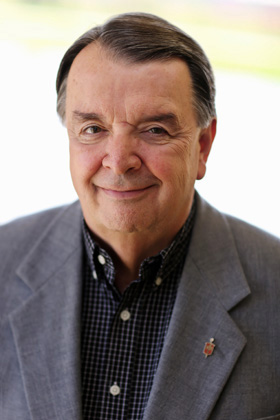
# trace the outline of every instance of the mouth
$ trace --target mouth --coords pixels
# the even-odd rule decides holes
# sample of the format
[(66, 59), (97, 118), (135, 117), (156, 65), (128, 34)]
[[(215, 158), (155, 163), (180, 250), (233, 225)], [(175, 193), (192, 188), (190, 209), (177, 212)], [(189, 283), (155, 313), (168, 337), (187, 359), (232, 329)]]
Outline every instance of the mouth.
[(146, 187), (140, 188), (138, 187), (134, 189), (132, 188), (126, 189), (122, 189), (122, 190), (118, 189), (98, 187), (96, 188), (99, 190), (103, 193), (109, 197), (117, 199), (129, 199), (136, 198), (140, 197), (150, 191), (156, 185), (151, 185)]

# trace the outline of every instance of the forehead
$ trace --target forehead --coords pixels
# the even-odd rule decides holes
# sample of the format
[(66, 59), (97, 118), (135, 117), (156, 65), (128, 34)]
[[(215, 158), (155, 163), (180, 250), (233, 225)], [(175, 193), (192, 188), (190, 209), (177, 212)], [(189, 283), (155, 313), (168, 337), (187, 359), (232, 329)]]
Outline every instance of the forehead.
[(67, 85), (66, 106), (66, 111), (74, 106), (81, 108), (85, 111), (92, 111), (92, 109), (84, 109), (96, 105), (105, 106), (124, 107), (134, 109), (140, 106), (153, 107), (164, 106), (190, 107), (192, 95), (191, 78), (189, 70), (185, 62), (177, 57), (167, 60), (154, 60), (147, 62), (132, 63), (114, 56), (98, 43), (92, 43), (83, 49), (76, 57), (70, 69)]

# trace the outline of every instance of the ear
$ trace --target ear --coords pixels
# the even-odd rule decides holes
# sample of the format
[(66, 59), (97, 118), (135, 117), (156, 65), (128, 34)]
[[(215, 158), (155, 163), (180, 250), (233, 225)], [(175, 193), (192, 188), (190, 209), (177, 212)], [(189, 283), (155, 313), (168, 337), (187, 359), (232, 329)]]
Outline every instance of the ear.
[(198, 165), (197, 180), (199, 180), (203, 178), (206, 172), (206, 165), (209, 154), (216, 134), (216, 128), (217, 122), (216, 118), (214, 118), (209, 125), (205, 128), (201, 130), (199, 138), (199, 145), (200, 149), (199, 154), (199, 160)]

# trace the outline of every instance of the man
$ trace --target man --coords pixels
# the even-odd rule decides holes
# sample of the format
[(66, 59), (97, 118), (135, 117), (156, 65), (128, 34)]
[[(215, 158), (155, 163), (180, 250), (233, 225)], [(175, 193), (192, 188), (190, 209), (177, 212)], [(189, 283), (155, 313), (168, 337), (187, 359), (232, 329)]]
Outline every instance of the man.
[(80, 202), (18, 220), (1, 228), (1, 303), (0, 418), (4, 420), (113, 419), (178, 420), (223, 420), (280, 419), (280, 336), (279, 332), (280, 252), (279, 240), (231, 217), (220, 214), (195, 193), (194, 183), (205, 175), (207, 159), (215, 136), (216, 126), (214, 77), (207, 58), (197, 43), (177, 28), (155, 16), (143, 14), (127, 14), (115, 17), (102, 26), (92, 29), (76, 41), (63, 58), (57, 77), (58, 112), (69, 133), (71, 174)]

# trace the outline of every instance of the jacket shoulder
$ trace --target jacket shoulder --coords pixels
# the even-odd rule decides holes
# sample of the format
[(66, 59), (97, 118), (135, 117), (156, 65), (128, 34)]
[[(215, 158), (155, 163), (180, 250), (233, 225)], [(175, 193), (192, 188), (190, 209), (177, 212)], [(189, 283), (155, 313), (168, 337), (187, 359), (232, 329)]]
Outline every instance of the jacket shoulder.
[(280, 239), (273, 235), (247, 223), (230, 216), (226, 216), (235, 244), (238, 255), (245, 275), (252, 292), (258, 295), (267, 296), (267, 301), (272, 302), (278, 301), (280, 294)]
[(277, 254), (280, 258), (280, 238), (277, 237), (259, 228), (248, 223), (238, 219), (232, 216), (226, 215), (225, 218), (226, 218), (238, 249), (242, 250), (243, 253), (245, 253), (252, 258), (255, 256), (261, 257), (262, 254), (266, 259), (270, 256), (274, 258)]
[(72, 204), (46, 210), (30, 215), (19, 218), (4, 225), (0, 226), (0, 274), (6, 266), (16, 266), (18, 262), (22, 260), (43, 236), (47, 234), (52, 225), (56, 223), (60, 218), (64, 218), (64, 214), (71, 213), (71, 209), (75, 209), (79, 205), (79, 201)]
[[(30, 285), (22, 281), (17, 272), (21, 265), (30, 259), (33, 254), (33, 259), (30, 264), (37, 264), (39, 259), (52, 253), (58, 257), (62, 255), (71, 239), (73, 237), (73, 242), (77, 241), (77, 232), (80, 233), (80, 223), (76, 223), (81, 219), (81, 209), (78, 201), (73, 204), (51, 209), (18, 219), (0, 227), (0, 318), (18, 305), (29, 295), (31, 290)], [(54, 249), (56, 246), (61, 247), (57, 253)], [(34, 281), (36, 280), (38, 284), (40, 279), (36, 277)], [(39, 249), (41, 254), (36, 253)]]
[(197, 219), (195, 227), (195, 253), (193, 249), (192, 252), (197, 262), (211, 259), (219, 263), (223, 260), (226, 266), (230, 266), (233, 270), (233, 261), (241, 265), (243, 271), (249, 282), (249, 286), (253, 280), (260, 282), (264, 280), (274, 282), (280, 287), (280, 239), (273, 235), (263, 230), (235, 217), (221, 212), (210, 205), (198, 195), (198, 204)]
[(51, 222), (62, 212), (63, 212), (66, 206), (59, 207), (43, 211), (19, 218), (4, 225), (0, 226), (0, 252), (1, 254), (6, 251), (10, 253), (14, 251), (26, 253), (27, 249), (37, 239)]

